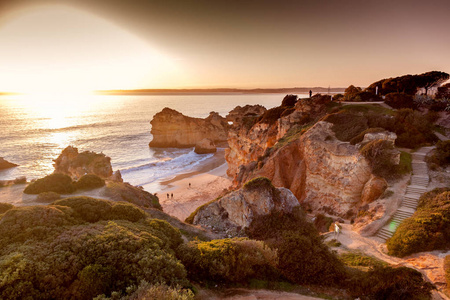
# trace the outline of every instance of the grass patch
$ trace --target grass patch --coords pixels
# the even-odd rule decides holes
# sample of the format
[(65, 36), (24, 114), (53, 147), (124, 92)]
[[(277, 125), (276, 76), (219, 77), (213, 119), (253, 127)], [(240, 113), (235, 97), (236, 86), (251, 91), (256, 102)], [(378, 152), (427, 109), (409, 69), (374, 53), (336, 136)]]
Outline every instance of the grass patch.
[(369, 268), (386, 266), (389, 264), (385, 262), (376, 258), (363, 254), (359, 252), (347, 252), (339, 255), (339, 259), (347, 266), (352, 267), (364, 267)]
[(304, 133), (310, 128), (314, 125), (312, 124), (301, 125), (296, 125), (289, 129), (284, 136), (280, 139), (278, 141), (272, 148), (272, 152), (273, 151), (277, 150), (287, 145), (296, 140)]
[(370, 112), (373, 112), (379, 114), (389, 115), (393, 115), (396, 113), (391, 109), (389, 109), (382, 106), (378, 104), (352, 104), (348, 105), (344, 105), (342, 106), (342, 110), (349, 112), (366, 114)]
[(327, 246), (330, 247), (340, 247), (342, 244), (338, 241), (335, 239), (333, 239), (327, 242), (326, 243)]

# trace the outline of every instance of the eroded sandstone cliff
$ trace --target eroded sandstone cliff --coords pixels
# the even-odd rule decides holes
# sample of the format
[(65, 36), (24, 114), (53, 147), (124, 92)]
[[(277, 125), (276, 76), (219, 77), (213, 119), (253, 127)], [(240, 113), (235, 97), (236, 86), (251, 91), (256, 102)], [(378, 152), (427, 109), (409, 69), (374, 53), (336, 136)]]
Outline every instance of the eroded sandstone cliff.
[(86, 151), (79, 153), (77, 148), (68, 145), (54, 161), (55, 173), (67, 174), (74, 179), (78, 179), (87, 174), (94, 174), (104, 179), (108, 179), (118, 181), (122, 181), (119, 170), (114, 174), (111, 164), (111, 159), (102, 153), (101, 154), (89, 151)]
[(149, 144), (150, 147), (177, 147), (181, 148), (186, 147), (194, 147), (196, 143), (206, 138), (211, 140), (216, 143), (219, 142), (225, 142), (227, 139), (228, 128), (229, 126), (225, 118), (221, 117), (217, 112), (211, 112), (209, 116), (205, 119), (188, 117), (177, 111), (169, 108), (165, 108), (160, 112), (155, 115), (151, 122), (152, 127), (151, 132), (153, 136), (153, 140)]
[(256, 178), (237, 191), (232, 192), (213, 202), (200, 207), (193, 218), (193, 224), (200, 225), (211, 230), (216, 233), (229, 237), (243, 235), (252, 222), (255, 217), (269, 214), (275, 210), (286, 212), (290, 212), (295, 207), (300, 204), (291, 191), (285, 188), (275, 188), (267, 178)]
[(367, 201), (378, 195), (370, 188), (375, 180), (369, 181), (373, 176), (366, 160), (359, 152), (356, 146), (338, 140), (331, 129), (332, 123), (321, 121), (303, 133), (301, 131), (294, 134), (293, 141), (275, 150), (265, 157), (261, 158), (259, 163), (253, 162), (241, 167), (234, 184), (238, 186), (252, 178), (260, 176), (264, 176), (270, 179), (274, 185), (289, 188), (294, 194), (305, 206), (317, 211), (322, 211), (343, 216), (349, 212), (355, 212), (361, 203), (362, 196)]

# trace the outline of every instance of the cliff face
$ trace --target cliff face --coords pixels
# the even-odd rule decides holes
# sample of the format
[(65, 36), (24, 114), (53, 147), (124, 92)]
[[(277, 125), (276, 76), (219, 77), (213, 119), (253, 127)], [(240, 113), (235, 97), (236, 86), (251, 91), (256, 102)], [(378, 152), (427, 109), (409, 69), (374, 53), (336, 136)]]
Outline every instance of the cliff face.
[(232, 177), (236, 176), (239, 171), (239, 167), (256, 160), (265, 153), (266, 149), (271, 147), (293, 127), (304, 124), (320, 116), (325, 110), (325, 105), (331, 101), (330, 96), (319, 96), (311, 98), (298, 100), (294, 107), (278, 107), (267, 111), (258, 105), (253, 106), (237, 107), (227, 115), (227, 120), (233, 121), (233, 126), (229, 129), (228, 138), (229, 150), (228, 148), (225, 155), (228, 165), (227, 174)]
[(86, 151), (79, 153), (77, 148), (68, 145), (54, 161), (55, 173), (62, 173), (68, 175), (74, 179), (78, 179), (87, 174), (93, 174), (105, 179), (109, 179), (117, 181), (122, 181), (119, 171), (113, 174), (112, 167), (110, 161), (111, 159), (102, 153), (100, 154), (94, 152)]
[(214, 232), (229, 237), (242, 235), (252, 222), (255, 217), (269, 214), (274, 210), (290, 212), (292, 208), (299, 205), (298, 201), (292, 193), (292, 192), (284, 188), (275, 188), (266, 178), (259, 178), (255, 180), (254, 185), (246, 185), (242, 188), (226, 195), (220, 199), (215, 201), (200, 208), (194, 218), (193, 223), (210, 229)]
[(228, 125), (227, 121), (216, 112), (211, 112), (209, 116), (205, 119), (188, 117), (175, 110), (169, 108), (165, 108), (160, 112), (155, 115), (151, 122), (152, 127), (151, 132), (153, 136), (153, 140), (149, 144), (150, 147), (177, 147), (181, 148), (186, 147), (194, 147), (196, 143), (206, 138), (211, 140), (214, 142), (223, 142), (227, 140)]
[(235, 179), (235, 185), (240, 186), (243, 182), (258, 176), (264, 176), (270, 179), (274, 185), (289, 188), (299, 200), (312, 209), (318, 211), (322, 211), (338, 215), (344, 216), (349, 210), (355, 212), (360, 205), (363, 194), (367, 194), (365, 199), (374, 197), (368, 195), (372, 193), (370, 186), (373, 184), (366, 185), (372, 177), (371, 170), (365, 158), (359, 152), (356, 146), (337, 140), (334, 133), (331, 129), (332, 123), (320, 121), (304, 133), (297, 133), (297, 137), (293, 141), (274, 151), (257, 163), (253, 162), (241, 167), (239, 173)]

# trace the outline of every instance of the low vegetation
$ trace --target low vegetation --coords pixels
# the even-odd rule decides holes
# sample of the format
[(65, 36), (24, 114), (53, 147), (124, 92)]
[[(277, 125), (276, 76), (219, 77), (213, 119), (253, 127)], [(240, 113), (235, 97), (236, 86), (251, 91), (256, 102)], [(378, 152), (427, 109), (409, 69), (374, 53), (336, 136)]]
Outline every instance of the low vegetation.
[(75, 187), (70, 176), (63, 174), (57, 173), (53, 173), (35, 181), (31, 183), (25, 188), (24, 193), (29, 194), (39, 194), (45, 192), (54, 192), (60, 194), (70, 194), (75, 191)]
[(427, 161), (430, 166), (430, 168), (435, 169), (439, 167), (443, 167), (444, 168), (450, 165), (450, 140), (446, 140), (448, 141), (439, 141), (436, 145), (436, 149), (432, 152), (431, 156), (427, 157)]
[(118, 182), (108, 182), (104, 191), (104, 195), (116, 201), (123, 201), (127, 202), (146, 208), (153, 208), (157, 209), (162, 210), (158, 197), (144, 190), (140, 187), (136, 187), (128, 183)]
[(45, 192), (38, 194), (38, 195), (36, 199), (37, 202), (46, 203), (50, 203), (60, 199), (61, 197), (61, 195), (57, 193), (53, 192)]
[(75, 183), (74, 184), (76, 189), (81, 190), (89, 190), (99, 188), (104, 186), (105, 185), (105, 181), (103, 179), (96, 175), (92, 174), (88, 174), (83, 176)]
[(387, 241), (387, 245), (389, 254), (401, 257), (414, 253), (424, 251), (430, 251), (440, 249), (447, 249), (450, 245), (450, 188), (444, 189), (436, 189), (421, 196), (417, 210), (413, 216), (403, 221), (395, 232), (394, 236)]
[(85, 197), (77, 197), (60, 200), (49, 206), (22, 207), (8, 210), (0, 218), (0, 299), (90, 299), (101, 294), (111, 296), (113, 292), (123, 292), (145, 280), (151, 285), (159, 283), (189, 285), (186, 279), (186, 270), (180, 261), (175, 258), (175, 251), (182, 242), (180, 232), (164, 221), (149, 219), (139, 208), (127, 203), (116, 203)]
[(13, 205), (9, 203), (0, 203), (0, 215), (4, 213), (13, 208), (14, 208), (14, 205)]
[(404, 152), (400, 152), (399, 162), (396, 161), (398, 152), (394, 150), (392, 142), (384, 140), (376, 140), (369, 142), (360, 149), (360, 153), (367, 159), (372, 170), (372, 173), (378, 176), (388, 179), (393, 179), (398, 178), (413, 171), (411, 166), (412, 160), (411, 154)]

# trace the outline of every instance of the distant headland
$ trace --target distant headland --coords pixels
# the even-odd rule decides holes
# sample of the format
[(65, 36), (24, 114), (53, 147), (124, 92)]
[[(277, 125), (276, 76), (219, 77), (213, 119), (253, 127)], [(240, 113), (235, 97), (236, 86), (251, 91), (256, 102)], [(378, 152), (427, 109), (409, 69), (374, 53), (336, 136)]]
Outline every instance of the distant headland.
[(227, 88), (220, 88), (202, 89), (198, 88), (194, 89), (145, 89), (123, 90), (99, 90), (94, 93), (104, 95), (136, 95), (159, 94), (256, 94), (279, 93), (307, 93), (311, 90), (315, 93), (343, 93), (345, 90), (345, 88), (335, 88), (313, 87), (296, 87), (292, 88), (261, 88), (249, 89)]

